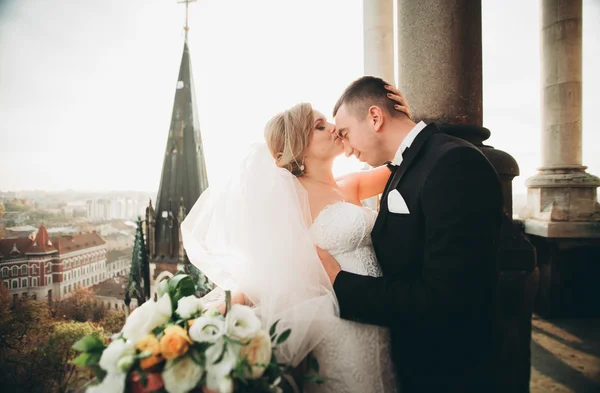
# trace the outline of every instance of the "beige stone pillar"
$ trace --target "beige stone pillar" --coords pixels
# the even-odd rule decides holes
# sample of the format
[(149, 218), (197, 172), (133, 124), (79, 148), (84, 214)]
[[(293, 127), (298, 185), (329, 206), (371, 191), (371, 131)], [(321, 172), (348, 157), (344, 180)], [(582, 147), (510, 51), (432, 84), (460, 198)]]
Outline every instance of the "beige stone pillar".
[(597, 201), (597, 188), (600, 184), (600, 179), (585, 172), (586, 167), (582, 165), (582, 0), (541, 0), (541, 7), (541, 148), (542, 164), (537, 175), (527, 180), (528, 192), (528, 205), (526, 215), (526, 232), (543, 237), (563, 238), (568, 237), (600, 237), (600, 211)]
[[(390, 83), (395, 85), (395, 75), (394, 68), (395, 64), (394, 55), (394, 15), (393, 4), (394, 0), (363, 0), (363, 34), (364, 56), (364, 75), (376, 76), (381, 78)], [(374, 197), (364, 201), (365, 205), (373, 209), (378, 209), (378, 198)], [(365, 165), (363, 169), (369, 169), (369, 165)]]
[(379, 77), (392, 84), (395, 84), (394, 59), (394, 15), (393, 4), (394, 0), (363, 0), (363, 14), (364, 74)]

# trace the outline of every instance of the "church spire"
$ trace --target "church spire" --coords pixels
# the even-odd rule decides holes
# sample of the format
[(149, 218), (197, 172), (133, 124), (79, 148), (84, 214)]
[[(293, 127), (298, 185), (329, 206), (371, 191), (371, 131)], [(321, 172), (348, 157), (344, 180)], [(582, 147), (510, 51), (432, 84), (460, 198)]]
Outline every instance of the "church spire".
[(185, 30), (185, 41), (187, 42), (188, 33), (189, 29), (188, 21), (189, 7), (189, 3), (195, 2), (198, 0), (183, 0), (178, 2), (178, 3), (183, 4), (185, 4), (186, 8), (186, 14), (184, 32)]
[[(154, 238), (148, 238), (148, 249), (152, 263), (162, 263), (175, 264), (180, 263), (181, 238), (179, 234), (180, 216), (180, 204), (185, 212), (189, 212), (196, 201), (208, 186), (207, 176), (200, 130), (189, 49), (186, 36), (176, 87), (174, 103), (162, 169), (160, 184), (154, 211), (150, 205), (147, 211), (147, 225), (153, 228), (147, 228), (146, 233)], [(189, 28), (187, 21), (187, 11), (190, 0), (185, 0), (186, 8), (186, 33)]]
[(138, 216), (137, 226), (132, 253), (131, 264), (129, 274), (129, 278), (124, 300), (128, 311), (130, 310), (130, 302), (132, 298), (137, 298), (137, 306), (141, 306), (144, 302), (150, 298), (150, 284), (149, 263), (145, 245), (141, 218)]

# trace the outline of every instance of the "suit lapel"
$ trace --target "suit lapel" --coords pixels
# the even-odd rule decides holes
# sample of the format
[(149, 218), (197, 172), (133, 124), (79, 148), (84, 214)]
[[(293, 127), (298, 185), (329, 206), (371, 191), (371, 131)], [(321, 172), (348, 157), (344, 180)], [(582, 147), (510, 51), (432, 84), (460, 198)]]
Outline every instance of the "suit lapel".
[(435, 123), (431, 123), (424, 128), (417, 136), (409, 148), (406, 149), (403, 155), (403, 159), (394, 176), (388, 185), (388, 192), (393, 189), (396, 189), (402, 178), (408, 169), (418, 156), (420, 151), (426, 143), (430, 136), (440, 131)]
[(386, 186), (380, 204), (380, 210), (372, 232), (374, 234), (378, 232), (382, 227), (388, 214), (387, 195), (391, 190), (396, 189), (402, 178), (408, 169), (418, 156), (420, 151), (426, 143), (430, 136), (436, 133), (441, 132), (435, 123), (431, 123), (424, 128), (417, 136), (409, 148), (406, 149), (403, 155), (402, 163), (396, 168)]

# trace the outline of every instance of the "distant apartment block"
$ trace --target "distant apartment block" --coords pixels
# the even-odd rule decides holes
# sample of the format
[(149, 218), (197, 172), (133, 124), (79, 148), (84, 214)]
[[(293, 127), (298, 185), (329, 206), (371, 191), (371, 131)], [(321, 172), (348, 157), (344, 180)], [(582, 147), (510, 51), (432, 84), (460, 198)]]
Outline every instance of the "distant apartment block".
[(125, 198), (103, 198), (101, 199), (95, 199), (87, 200), (87, 217), (90, 219), (102, 220), (123, 219), (128, 219), (133, 220), (139, 216), (143, 216), (145, 213), (145, 202), (133, 199)]

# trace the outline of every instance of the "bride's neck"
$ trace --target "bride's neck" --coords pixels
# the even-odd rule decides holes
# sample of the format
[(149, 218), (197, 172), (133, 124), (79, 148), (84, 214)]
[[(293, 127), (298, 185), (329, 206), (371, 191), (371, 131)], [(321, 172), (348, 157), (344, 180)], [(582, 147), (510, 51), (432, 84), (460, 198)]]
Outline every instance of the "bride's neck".
[(332, 169), (333, 163), (334, 162), (328, 163), (321, 162), (316, 165), (307, 165), (306, 168), (305, 173), (303, 177), (307, 179), (312, 180), (323, 183), (335, 185), (336, 184)]

